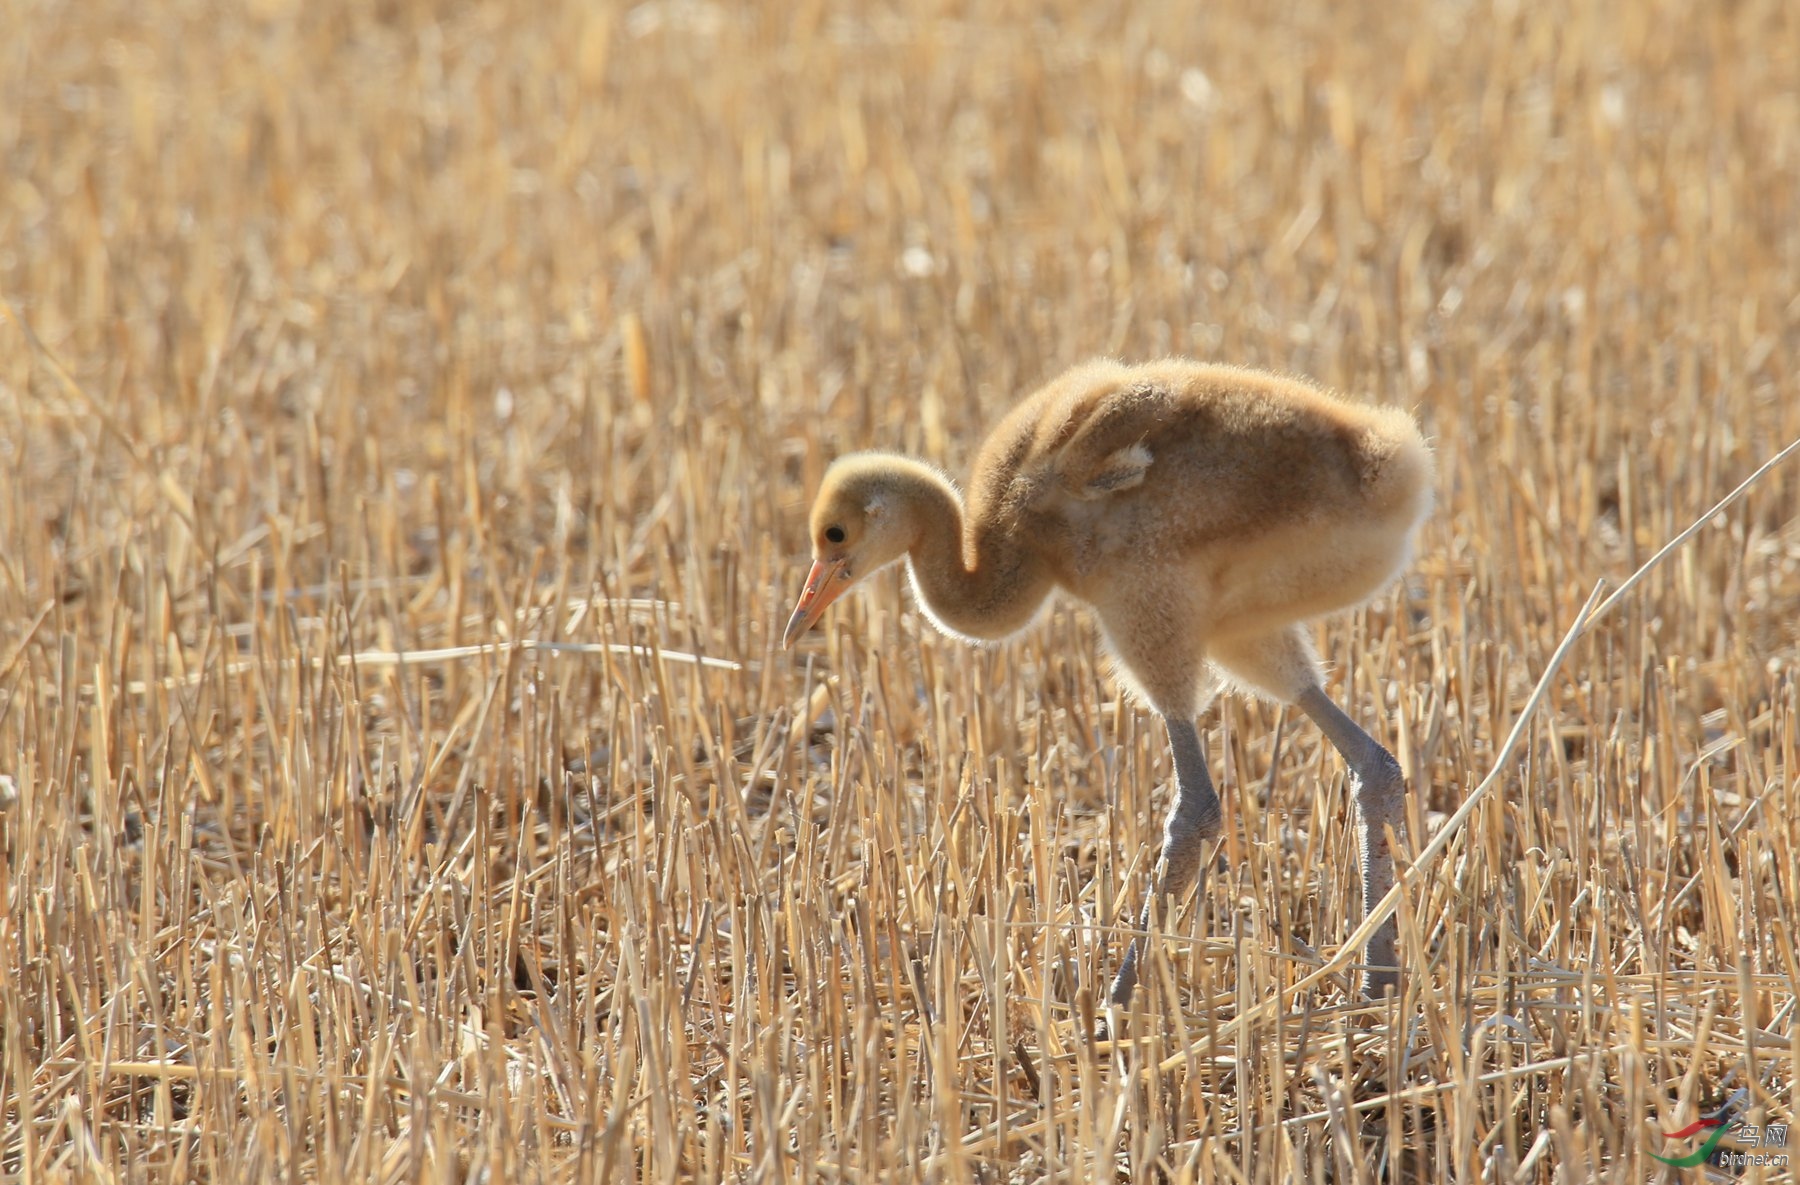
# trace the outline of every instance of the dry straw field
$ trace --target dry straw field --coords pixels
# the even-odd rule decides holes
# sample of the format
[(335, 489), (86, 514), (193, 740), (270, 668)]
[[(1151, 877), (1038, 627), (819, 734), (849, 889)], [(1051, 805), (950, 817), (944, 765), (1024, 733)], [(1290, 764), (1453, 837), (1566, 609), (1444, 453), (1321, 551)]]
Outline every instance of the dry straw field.
[[(6, 0), (0, 8), (0, 1172), (80, 1180), (1585, 1182), (1694, 1179), (1649, 1159), (1697, 1147), (1663, 1137), (1726, 1098), (1757, 1126), (1792, 1120), (1800, 1068), (1800, 455), (1717, 515), (1706, 510), (1800, 433), (1800, 10), (1786, 0), (1733, 3), (979, 3), (917, 7), (651, 0), (638, 5)], [(850, 447), (902, 447), (959, 471), (1009, 402), (1077, 359), (1177, 353), (1268, 366), (1414, 411), (1439, 452), (1438, 507), (1402, 585), (1319, 633), (1335, 695), (1399, 754), (1415, 789), (1397, 908), (1409, 980), (1386, 1006), (1348, 994), (1355, 865), (1344, 764), (1307, 721), (1235, 698), (1202, 721), (1229, 831), (1197, 904), (1155, 949), (1140, 1010), (1106, 1043), (1090, 1033), (1148, 875), (1170, 771), (1163, 730), (1116, 691), (1084, 610), (1061, 604), (1022, 640), (979, 650), (935, 635), (892, 573), (837, 607), (792, 653), (777, 644), (807, 562), (805, 509), (826, 462)], [(1695, 533), (1551, 660), (1589, 605), (1694, 522)]]

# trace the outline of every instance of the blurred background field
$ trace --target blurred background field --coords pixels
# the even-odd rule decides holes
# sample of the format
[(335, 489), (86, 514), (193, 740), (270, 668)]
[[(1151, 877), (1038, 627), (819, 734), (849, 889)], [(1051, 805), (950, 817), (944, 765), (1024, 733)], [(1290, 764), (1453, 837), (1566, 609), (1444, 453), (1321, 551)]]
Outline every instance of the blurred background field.
[(1800, 431), (1800, 10), (1789, 3), (1463, 3), (483, 4), (0, 2), (0, 971), (0, 1172), (126, 1180), (1646, 1181), (1695, 1144), (1661, 1138), (1729, 1097), (1758, 1125), (1791, 1120), (1800, 1061), (1800, 462), (1772, 472), (1577, 644), (1502, 781), (1400, 910), (1408, 993), (1390, 1009), (1298, 981), (1340, 948), (1356, 884), (1343, 765), (1314, 731), (1266, 705), (1229, 699), (1202, 723), (1230, 822), (1221, 868), (1149, 970), (1146, 1010), (1115, 1048), (1085, 1037), (1148, 873), (1169, 770), (1161, 730), (1117, 696), (1083, 613), (1059, 607), (1020, 641), (979, 651), (935, 635), (892, 574), (840, 605), (793, 654), (775, 647), (807, 563), (804, 511), (825, 462), (856, 446), (915, 450), (959, 474), (1010, 401), (1081, 358), (1179, 353), (1288, 370), (1415, 413), (1439, 450), (1439, 505), (1403, 585), (1320, 633), (1336, 696), (1398, 752), (1414, 784), (1413, 852), (1476, 785), (1596, 580), (1619, 581)]

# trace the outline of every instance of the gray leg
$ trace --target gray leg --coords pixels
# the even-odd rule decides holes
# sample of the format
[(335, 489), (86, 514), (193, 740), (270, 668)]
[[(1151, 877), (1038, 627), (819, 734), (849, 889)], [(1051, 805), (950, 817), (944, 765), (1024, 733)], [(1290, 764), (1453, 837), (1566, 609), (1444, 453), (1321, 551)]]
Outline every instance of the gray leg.
[[(1209, 842), (1219, 837), (1222, 829), (1222, 811), (1208, 773), (1199, 734), (1192, 720), (1165, 717), (1176, 772), (1177, 792), (1165, 822), (1163, 845), (1157, 869), (1157, 883), (1142, 909), (1141, 926), (1149, 928), (1153, 902), (1159, 897), (1164, 903), (1164, 917), (1169, 918), (1195, 886)], [(1128, 1006), (1138, 979), (1143, 936), (1133, 939), (1111, 987), (1110, 1000), (1114, 1005)]]
[[(1342, 712), (1316, 685), (1303, 692), (1295, 702), (1311, 718), (1342, 755), (1352, 772), (1358, 818), (1364, 915), (1383, 898), (1394, 884), (1394, 863), (1385, 830), (1390, 827), (1399, 835), (1404, 827), (1406, 785), (1401, 768), (1393, 755)], [(1364, 961), (1373, 968), (1365, 973), (1365, 993), (1378, 999), (1385, 989), (1398, 990), (1398, 968), (1395, 955), (1397, 924), (1391, 916), (1369, 939)]]

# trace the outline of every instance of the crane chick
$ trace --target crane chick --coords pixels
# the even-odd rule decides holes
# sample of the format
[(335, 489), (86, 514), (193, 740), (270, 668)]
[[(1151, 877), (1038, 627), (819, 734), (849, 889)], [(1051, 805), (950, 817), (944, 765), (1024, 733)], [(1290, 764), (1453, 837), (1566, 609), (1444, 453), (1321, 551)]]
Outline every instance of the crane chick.
[[(1406, 787), (1397, 760), (1323, 694), (1320, 665), (1303, 622), (1364, 602), (1388, 585), (1407, 562), (1415, 532), (1432, 507), (1433, 459), (1413, 420), (1401, 411), (1349, 403), (1302, 381), (1242, 368), (1175, 359), (1133, 366), (1103, 359), (1072, 368), (1018, 404), (989, 436), (976, 458), (966, 502), (942, 472), (916, 460), (885, 453), (848, 454), (829, 466), (810, 517), (814, 562), (783, 638), (786, 647), (859, 580), (904, 556), (919, 603), (940, 629), (972, 640), (1002, 639), (1027, 625), (1052, 589), (1060, 588), (1093, 607), (1125, 684), (1166, 722), (1177, 780), (1143, 928), (1158, 897), (1171, 909), (1193, 892), (1207, 845), (1222, 833), (1222, 815), (1194, 721), (1227, 683), (1302, 709), (1341, 753), (1354, 778), (1364, 911), (1382, 899), (1394, 880), (1388, 832), (1403, 827)], [(1368, 941), (1364, 989), (1373, 995), (1398, 983), (1392, 918)], [(1132, 940), (1111, 986), (1111, 1001), (1128, 1005), (1138, 977), (1142, 936)]]

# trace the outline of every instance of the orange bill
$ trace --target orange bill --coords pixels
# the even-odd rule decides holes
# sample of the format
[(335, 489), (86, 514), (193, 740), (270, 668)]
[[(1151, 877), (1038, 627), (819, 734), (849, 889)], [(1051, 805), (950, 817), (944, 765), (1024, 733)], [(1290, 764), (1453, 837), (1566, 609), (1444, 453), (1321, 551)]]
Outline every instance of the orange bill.
[(797, 637), (811, 628), (829, 604), (851, 585), (845, 571), (846, 561), (814, 560), (801, 595), (783, 636), (783, 649), (789, 648)]

